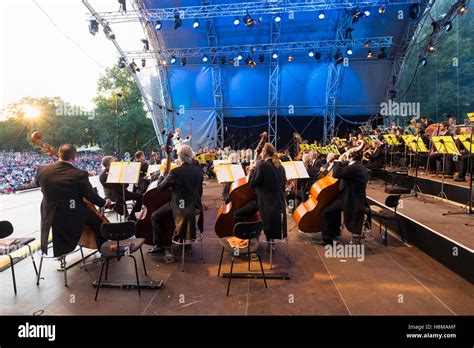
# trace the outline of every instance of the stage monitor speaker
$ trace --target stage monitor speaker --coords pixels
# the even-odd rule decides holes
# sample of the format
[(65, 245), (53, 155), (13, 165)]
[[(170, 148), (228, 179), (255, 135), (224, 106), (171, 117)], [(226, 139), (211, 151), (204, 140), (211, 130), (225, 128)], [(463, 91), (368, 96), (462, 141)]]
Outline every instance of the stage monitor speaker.
[(410, 194), (411, 192), (411, 190), (407, 188), (400, 186), (395, 185), (391, 187), (386, 187), (384, 191), (389, 194)]

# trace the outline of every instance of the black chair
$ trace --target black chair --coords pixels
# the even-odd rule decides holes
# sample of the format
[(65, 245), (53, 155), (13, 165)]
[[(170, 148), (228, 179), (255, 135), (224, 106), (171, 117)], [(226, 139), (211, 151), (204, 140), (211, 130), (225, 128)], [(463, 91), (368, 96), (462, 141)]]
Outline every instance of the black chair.
[(35, 261), (33, 255), (31, 247), (29, 244), (35, 240), (35, 238), (5, 238), (10, 236), (14, 231), (13, 225), (8, 221), (0, 221), (0, 255), (4, 256), (7, 255), (10, 260), (10, 265), (12, 273), (13, 284), (15, 296), (17, 293), (16, 281), (14, 267), (14, 262), (16, 257), (12, 255), (13, 252), (18, 250), (25, 245), (29, 250), (29, 254), (31, 257), (34, 269), (36, 274), (38, 273)]
[[(250, 251), (251, 239), (258, 239), (263, 227), (263, 222), (261, 220), (254, 222), (241, 222), (234, 225), (233, 235), (239, 239), (248, 240), (247, 259), (248, 257), (248, 270), (251, 271), (251, 253)], [(227, 296), (229, 296), (230, 287), (232, 278), (233, 267), (236, 256), (240, 255), (237, 253), (233, 253), (227, 290)], [(260, 255), (257, 252), (256, 256), (257, 255), (260, 265), (262, 276), (265, 284), (265, 288), (267, 288), (267, 284), (265, 275)], [(218, 278), (220, 275), (220, 273), (225, 247), (223, 246), (221, 253), (220, 261), (218, 271)]]
[(106, 267), (105, 279), (106, 281), (108, 276), (109, 260), (116, 257), (119, 262), (122, 257), (127, 256), (133, 259), (134, 263), (137, 285), (139, 295), (141, 295), (140, 284), (136, 259), (132, 254), (138, 250), (140, 251), (145, 275), (147, 275), (147, 273), (142, 248), (145, 241), (145, 238), (131, 238), (136, 233), (136, 226), (134, 222), (130, 221), (126, 222), (114, 223), (106, 224), (102, 224), (101, 229), (101, 233), (104, 238), (108, 240), (101, 246), (100, 251), (103, 259), (103, 263), (101, 269), (96, 291), (95, 300), (97, 300), (98, 295), (101, 284), (104, 267)]
[(387, 232), (388, 222), (396, 222), (398, 226), (399, 232), (403, 242), (403, 233), (400, 222), (398, 218), (397, 209), (401, 196), (402, 195), (388, 195), (385, 201), (385, 205), (389, 208), (393, 208), (393, 210), (383, 210), (382, 212), (372, 211), (372, 218), (379, 218), (379, 228), (380, 226), (379, 232), (382, 233), (382, 225), (384, 225), (384, 243), (386, 247), (388, 243)]

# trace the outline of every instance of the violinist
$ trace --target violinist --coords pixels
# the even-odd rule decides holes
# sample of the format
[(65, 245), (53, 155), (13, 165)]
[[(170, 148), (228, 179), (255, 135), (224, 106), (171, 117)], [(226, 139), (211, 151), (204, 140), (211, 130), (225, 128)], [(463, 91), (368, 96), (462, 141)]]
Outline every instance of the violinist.
[(171, 189), (171, 201), (158, 209), (151, 215), (154, 237), (154, 247), (147, 251), (153, 254), (164, 253), (164, 262), (169, 263), (176, 261), (171, 253), (171, 247), (172, 243), (171, 238), (165, 237), (165, 228), (164, 223), (169, 216), (173, 216), (177, 230), (180, 235), (195, 235), (196, 225), (195, 217), (196, 215), (196, 210), (202, 210), (201, 198), (203, 190), (203, 176), (201, 168), (193, 162), (193, 153), (191, 147), (184, 145), (178, 150), (178, 159), (181, 164), (180, 166), (171, 170), (168, 175), (160, 180), (157, 187), (160, 190)]
[(364, 164), (367, 169), (382, 169), (384, 164), (384, 153), (381, 147), (381, 142), (377, 139), (372, 139), (371, 142), (371, 148), (364, 153), (364, 157), (368, 157), (368, 163)]
[(337, 199), (322, 210), (321, 215), (321, 229), (324, 245), (332, 245), (334, 238), (340, 235), (341, 217), (341, 212), (343, 212), (344, 218), (344, 223), (349, 232), (361, 235), (366, 205), (366, 188), (369, 177), (368, 171), (361, 162), (362, 158), (362, 154), (359, 150), (350, 153), (347, 160), (345, 154), (341, 155), (334, 165), (333, 174), (334, 178), (340, 179), (339, 193)]
[(271, 143), (266, 143), (263, 147), (261, 155), (261, 159), (256, 165), (254, 161), (250, 166), (250, 172), (248, 181), (251, 187), (255, 189), (257, 197), (257, 201), (252, 201), (235, 211), (234, 218), (236, 223), (245, 221), (248, 218), (254, 216), (256, 212), (259, 212), (263, 223), (263, 230), (268, 242), (272, 239), (286, 237), (287, 229), (286, 221), (285, 192), (286, 175), (282, 166), (276, 155), (275, 149)]

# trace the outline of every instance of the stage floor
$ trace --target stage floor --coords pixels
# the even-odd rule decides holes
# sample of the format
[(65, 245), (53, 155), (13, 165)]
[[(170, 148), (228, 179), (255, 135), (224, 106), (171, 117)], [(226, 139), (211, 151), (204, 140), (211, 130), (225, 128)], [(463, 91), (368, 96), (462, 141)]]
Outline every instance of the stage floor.
[[(57, 271), (58, 262), (50, 259), (45, 260), (43, 272), (44, 279), (37, 288), (31, 260), (27, 258), (15, 265), (18, 290), (17, 297), (13, 293), (10, 268), (0, 273), (0, 314), (7, 315), (23, 314), (68, 315), (354, 315), (474, 315), (474, 286), (417, 248), (401, 242), (395, 237), (389, 236), (389, 246), (385, 249), (378, 234), (378, 226), (374, 227), (375, 241), (367, 244), (364, 260), (360, 262), (353, 258), (346, 259), (326, 257), (324, 247), (314, 243), (311, 235), (298, 232), (293, 220), (289, 218), (290, 253), (291, 265), (285, 259), (285, 245), (278, 245), (274, 258), (274, 272), (289, 272), (291, 280), (268, 280), (268, 289), (264, 288), (263, 281), (258, 279), (236, 279), (232, 281), (230, 297), (226, 297), (227, 280), (216, 276), (221, 248), (214, 230), (214, 221), (222, 187), (216, 183), (207, 183), (204, 192), (204, 201), (210, 207), (205, 213), (205, 265), (201, 261), (200, 248), (196, 244), (194, 254), (186, 257), (186, 271), (181, 273), (179, 256), (176, 264), (165, 264), (160, 257), (145, 255), (149, 278), (164, 280), (164, 286), (158, 290), (143, 290), (140, 297), (136, 290), (101, 289), (98, 301), (94, 301), (95, 290), (91, 283), (99, 277), (100, 264), (89, 265), (85, 271), (76, 266), (68, 270), (69, 288), (63, 286), (63, 274)], [(16, 226), (15, 236), (34, 235), (38, 238), (40, 191), (0, 197), (0, 219), (8, 219)], [(117, 264), (116, 260), (110, 264), (109, 279), (134, 280), (132, 260), (123, 259)], [(261, 242), (260, 250), (266, 271), (269, 266), (269, 255)], [(233, 268), (237, 272), (247, 270), (243, 259)], [(230, 265), (230, 255), (224, 258), (223, 271), (227, 272)], [(347, 241), (351, 238), (346, 231), (342, 238)], [(140, 264), (139, 274), (145, 280)], [(258, 265), (255, 261), (252, 269), (257, 269)], [(39, 252), (34, 255), (39, 262)], [(409, 207), (410, 199), (404, 203)]]

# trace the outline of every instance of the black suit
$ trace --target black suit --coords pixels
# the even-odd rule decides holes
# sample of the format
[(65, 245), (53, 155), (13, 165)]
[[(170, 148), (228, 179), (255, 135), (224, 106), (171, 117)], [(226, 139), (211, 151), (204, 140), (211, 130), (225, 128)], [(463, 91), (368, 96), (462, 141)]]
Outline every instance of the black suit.
[(103, 240), (100, 236), (100, 227), (103, 221), (88, 208), (83, 201), (83, 197), (98, 206), (103, 207), (106, 201), (95, 193), (89, 181), (88, 173), (75, 167), (71, 163), (59, 161), (51, 165), (42, 166), (37, 169), (36, 182), (41, 188), (43, 195), (43, 199), (41, 203), (41, 248), (43, 253), (47, 253), (48, 236), (51, 228), (53, 237), (53, 250), (54, 256), (61, 256), (74, 250), (80, 238), (82, 230), (85, 225), (89, 226), (95, 233), (98, 246), (102, 244)]
[(285, 200), (285, 189), (286, 177), (285, 172), (282, 166), (275, 167), (272, 162), (272, 158), (259, 162), (249, 175), (249, 183), (251, 187), (255, 189), (257, 196), (257, 201), (251, 202), (246, 206), (239, 209), (235, 212), (235, 218), (236, 222), (243, 221), (246, 217), (254, 215), (258, 210), (263, 222), (263, 229), (268, 241), (269, 239), (279, 239), (287, 235), (286, 213)]
[[(124, 215), (123, 202), (124, 191), (123, 190), (123, 185), (118, 183), (107, 183), (108, 174), (108, 170), (106, 169), (99, 175), (99, 179), (104, 189), (105, 197), (116, 203), (114, 210), (121, 215)], [(135, 202), (132, 213), (139, 212), (142, 206), (142, 194), (137, 192), (131, 192), (125, 189), (125, 201), (134, 200)], [(125, 216), (128, 216), (128, 212), (129, 211), (125, 210)]]
[(383, 150), (379, 147), (370, 155), (369, 159), (369, 163), (365, 164), (368, 169), (379, 169), (383, 168), (384, 162), (384, 154)]
[(323, 238), (326, 242), (332, 242), (332, 238), (340, 234), (341, 216), (341, 211), (343, 211), (344, 217), (344, 223), (347, 229), (352, 233), (361, 235), (366, 205), (366, 188), (369, 177), (367, 170), (360, 162), (355, 162), (351, 165), (347, 162), (335, 162), (333, 170), (333, 177), (340, 180), (340, 191), (337, 199), (325, 208), (323, 210), (321, 214), (321, 227)]
[(180, 236), (189, 236), (194, 239), (196, 232), (196, 223), (195, 218), (196, 210), (201, 211), (199, 224), (202, 232), (203, 219), (201, 198), (203, 190), (203, 176), (201, 168), (193, 162), (192, 164), (184, 163), (180, 166), (170, 171), (168, 176), (158, 183), (157, 187), (159, 190), (172, 189), (172, 195), (170, 203), (163, 206), (157, 210), (152, 215), (152, 221), (154, 233), (154, 241), (156, 245), (163, 246), (171, 246), (171, 240), (165, 240), (163, 223), (166, 217), (172, 214), (175, 221), (176, 229)]

